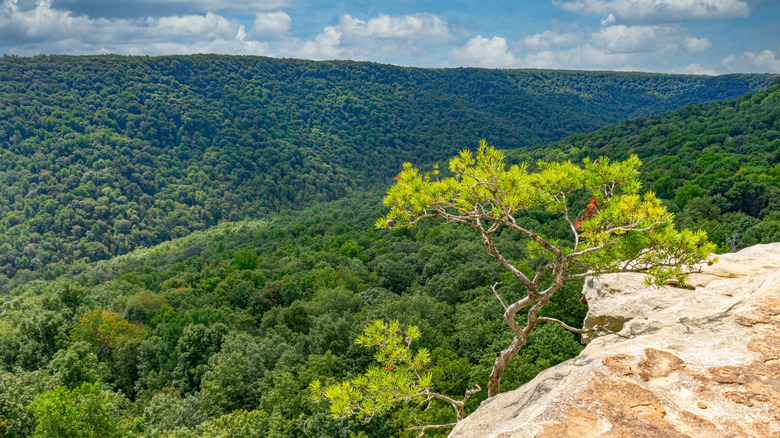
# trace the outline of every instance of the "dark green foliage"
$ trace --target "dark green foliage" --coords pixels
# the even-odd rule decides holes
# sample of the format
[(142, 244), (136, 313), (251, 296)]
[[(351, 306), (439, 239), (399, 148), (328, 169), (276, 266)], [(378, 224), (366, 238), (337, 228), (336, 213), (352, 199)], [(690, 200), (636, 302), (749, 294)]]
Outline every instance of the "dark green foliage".
[(74, 342), (66, 349), (62, 349), (57, 352), (49, 363), (48, 368), (53, 375), (57, 377), (61, 385), (70, 390), (74, 389), (84, 383), (92, 383), (99, 382), (107, 373), (105, 364), (99, 363), (98, 358), (93, 352), (89, 344), (85, 342)]
[(257, 255), (251, 252), (247, 251), (240, 251), (233, 257), (233, 264), (236, 269), (243, 270), (253, 270), (257, 268), (259, 259)]
[[(21, 377), (20, 343), (39, 331), (20, 331), (18, 325), (54, 321), (64, 337), (50, 359), (40, 358), (37, 367), (56, 384), (76, 388), (85, 382), (100, 382), (132, 402), (119, 414), (138, 418), (143, 436), (230, 436), (243, 433), (290, 437), (403, 436), (405, 428), (413, 425), (412, 414), (401, 408), (364, 425), (358, 421), (334, 422), (327, 414), (327, 407), (313, 403), (307, 387), (315, 378), (328, 385), (362, 373), (372, 362), (372, 353), (354, 345), (354, 338), (374, 319), (395, 320), (420, 327), (421, 337), (415, 344), (432, 352), (433, 383), (439, 390), (456, 391), (485, 381), (489, 368), (484, 368), (485, 358), (494, 357), (506, 340), (500, 308), (488, 286), (501, 275), (474, 237), (451, 226), (423, 226), (416, 233), (377, 232), (370, 227), (377, 215), (372, 209), (355, 207), (378, 205), (378, 197), (362, 196), (314, 207), (302, 212), (283, 213), (268, 222), (228, 224), (156, 247), (88, 267), (77, 276), (85, 286), (63, 280), (29, 283), (13, 291), (14, 298), (1, 305), (0, 316), (11, 325), (0, 332), (10, 347), (5, 366)], [(69, 341), (73, 325), (96, 313), (95, 306), (118, 315), (119, 320), (148, 330), (148, 337), (128, 339), (105, 355), (96, 354), (87, 344)], [(578, 342), (571, 334), (544, 331), (526, 364), (510, 375), (510, 385), (518, 385), (552, 362), (576, 353)], [(555, 316), (576, 324), (583, 313), (576, 286), (549, 305)], [(523, 243), (501, 238), (500, 244), (515, 257), (523, 257)], [(446, 420), (451, 413), (437, 406), (422, 414), (426, 421)], [(393, 283), (393, 291), (381, 287), (392, 275), (411, 274), (411, 281)], [(250, 253), (257, 256), (253, 269), (239, 269), (240, 259)], [(517, 285), (508, 280), (501, 289), (509, 296), (521, 292)], [(75, 315), (61, 297), (80, 296), (67, 302), (81, 302)], [(469, 412), (485, 397), (479, 393), (466, 405)], [(32, 432), (33, 420), (28, 418), (26, 436)], [(405, 270), (388, 270), (397, 263)], [(42, 303), (55, 310), (40, 311)]]
[(705, 105), (692, 105), (671, 113), (627, 122), (592, 133), (572, 136), (558, 143), (528, 151), (513, 152), (515, 161), (554, 157), (577, 161), (586, 156), (607, 155), (614, 159), (621, 159), (635, 153), (643, 160), (642, 174), (646, 189), (655, 191), (658, 196), (674, 203), (668, 205), (679, 211), (676, 218), (678, 226), (705, 230), (722, 251), (728, 251), (759, 243), (775, 242), (780, 238), (780, 166), (780, 82), (776, 81), (766, 89), (731, 100)]
[[(383, 187), (405, 161), (424, 163), (447, 158), (481, 138), (505, 148), (537, 145), (634, 117), (735, 96), (764, 88), (772, 75), (736, 75), (712, 78), (699, 76), (535, 70), (419, 69), (350, 62), (319, 62), (250, 57), (199, 55), (159, 57), (90, 56), (86, 57), (44, 56), (32, 58), (4, 57), (0, 60), (0, 290), (7, 290), (33, 276), (56, 277), (64, 264), (105, 259), (186, 235), (224, 221), (258, 218), (285, 208), (336, 199), (366, 188)], [(342, 255), (360, 258), (359, 246), (349, 244)]]
[[(352, 343), (368, 322), (378, 318), (420, 327), (421, 337), (415, 346), (431, 350), (433, 385), (442, 392), (457, 393), (485, 382), (493, 360), (509, 339), (490, 285), (502, 278), (501, 292), (508, 300), (523, 293), (520, 285), (505, 276), (467, 229), (432, 223), (396, 232), (373, 230), (372, 222), (383, 213), (379, 194), (404, 161), (433, 162), (474, 144), (480, 136), (503, 148), (536, 145), (621, 120), (764, 88), (771, 76), (754, 75), (713, 78), (646, 74), (536, 71), (422, 70), (348, 62), (322, 62), (210, 56), (138, 58), (112, 57), (3, 58), (0, 62), (0, 266), (0, 289), (0, 318), (0, 438), (19, 436), (69, 434), (50, 427), (78, 427), (87, 432), (157, 437), (408, 437), (413, 413), (402, 407), (365, 425), (355, 420), (333, 421), (306, 389), (315, 378), (328, 385), (363, 373), (372, 362), (371, 353)], [(777, 91), (776, 87), (729, 102), (689, 107), (673, 113), (567, 139), (556, 148), (534, 148), (532, 158), (580, 157), (584, 155), (638, 153), (644, 161), (645, 187), (657, 190), (682, 225), (705, 229), (728, 250), (727, 239), (737, 232), (740, 245), (780, 238)], [(546, 367), (575, 355), (581, 347), (576, 337), (554, 325), (543, 325), (505, 375), (505, 389), (521, 384)], [(125, 337), (102, 352), (74, 339), (74, 327), (98, 309), (142, 335)], [(577, 326), (585, 315), (577, 283), (559, 292), (545, 309), (546, 314)], [(517, 221), (550, 237), (565, 238), (565, 225), (544, 213), (530, 212)], [(496, 243), (513, 261), (527, 260), (524, 241), (501, 234)], [(451, 410), (434, 407), (419, 417), (428, 424), (448, 420)], [(485, 399), (484, 391), (469, 399), (467, 413)], [(54, 411), (62, 424), (34, 420)], [(529, 259), (528, 269), (543, 262)]]

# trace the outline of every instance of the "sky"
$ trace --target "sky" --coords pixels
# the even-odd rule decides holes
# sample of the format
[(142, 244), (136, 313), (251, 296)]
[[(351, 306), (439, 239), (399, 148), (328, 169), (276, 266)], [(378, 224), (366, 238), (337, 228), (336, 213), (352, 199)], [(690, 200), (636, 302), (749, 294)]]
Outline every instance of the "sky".
[(93, 54), (156, 55), (206, 53), (253, 55), (321, 60), (338, 59), (362, 60), (406, 66), (431, 67), (539, 68), (590, 70), (610, 70), (702, 74), (766, 72), (780, 73), (780, 0), (433, 0), (0, 0), (0, 53), (26, 56), (41, 54)]

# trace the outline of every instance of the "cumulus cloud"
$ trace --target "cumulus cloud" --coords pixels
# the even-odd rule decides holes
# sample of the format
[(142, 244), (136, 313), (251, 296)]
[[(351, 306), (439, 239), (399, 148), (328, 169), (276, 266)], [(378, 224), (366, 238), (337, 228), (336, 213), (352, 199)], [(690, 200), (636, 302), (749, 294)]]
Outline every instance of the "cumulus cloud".
[(689, 35), (685, 37), (682, 43), (682, 47), (689, 53), (701, 53), (707, 51), (712, 45), (711, 41), (705, 38), (697, 38), (693, 36)]
[(447, 41), (450, 37), (447, 23), (436, 15), (424, 13), (393, 17), (384, 14), (366, 21), (352, 17), (348, 15), (342, 16), (336, 30), (341, 33), (345, 40), (356, 42), (365, 38), (374, 39), (409, 41), (421, 40), (426, 41)]
[(291, 19), (289, 15), (282, 11), (278, 11), (267, 13), (256, 13), (251, 34), (261, 40), (268, 40), (279, 39), (287, 33), (291, 25)]
[(602, 23), (606, 25), (620, 22), (625, 23), (641, 23), (645, 24), (683, 22), (745, 17), (750, 15), (750, 7), (747, 1), (741, 0), (578, 0), (570, 1), (552, 0), (555, 6), (566, 11), (583, 15), (592, 15), (606, 17)]
[(203, 14), (208, 12), (225, 13), (254, 13), (260, 11), (273, 11), (283, 9), (291, 4), (293, 0), (233, 0), (229, 1), (219, 0), (53, 0), (53, 7), (64, 10), (68, 10), (78, 15), (86, 15), (93, 18), (127, 18), (154, 17), (174, 15)]
[(705, 75), (713, 76), (718, 75), (718, 72), (711, 68), (705, 67), (698, 63), (692, 63), (685, 67), (680, 69), (674, 69), (672, 72), (682, 74)]
[(612, 53), (605, 49), (594, 47), (588, 43), (571, 49), (558, 51), (544, 50), (537, 53), (527, 55), (522, 61), (522, 66), (537, 68), (576, 69), (603, 70), (623, 70), (627, 71), (638, 70), (633, 62), (635, 59), (634, 55), (626, 53)]
[(489, 39), (479, 35), (469, 40), (464, 46), (456, 48), (451, 51), (451, 56), (460, 61), (463, 65), (495, 68), (502, 67), (511, 67), (516, 66), (517, 62), (516, 57), (508, 50), (506, 38), (495, 36)]
[(586, 34), (585, 32), (561, 32), (547, 31), (527, 36), (522, 40), (522, 44), (525, 48), (533, 50), (542, 50), (557, 47), (569, 47), (577, 45), (581, 42)]
[(32, 9), (24, 9), (17, 0), (6, 0), (0, 12), (0, 38), (16, 45), (11, 52), (24, 55), (43, 53), (58, 53), (81, 54), (94, 53), (149, 54), (227, 53), (242, 54), (269, 54), (268, 44), (248, 39), (243, 25), (238, 22), (213, 13), (160, 17), (149, 17), (141, 19), (93, 19), (83, 15), (77, 16), (70, 12), (53, 8), (51, 0), (38, 0)]
[(29, 9), (15, 0), (6, 0), (0, 11), (0, 39), (28, 42), (42, 42), (58, 36), (68, 37), (67, 36), (89, 31), (93, 23), (85, 17), (75, 17), (70, 12), (51, 9), (51, 0), (39, 0)]
[(447, 22), (434, 14), (419, 13), (411, 15), (399, 16), (380, 15), (372, 19), (364, 20), (347, 15), (341, 16), (337, 25), (327, 27), (311, 41), (292, 41), (282, 48), (283, 53), (314, 59), (333, 59), (338, 58), (365, 59), (370, 55), (378, 57), (392, 53), (415, 51), (428, 44), (445, 42), (451, 39)]
[(652, 26), (635, 26), (615, 25), (604, 27), (592, 35), (592, 42), (595, 46), (605, 48), (613, 52), (622, 52), (631, 53), (681, 49), (689, 53), (697, 53), (705, 51), (711, 46), (711, 42), (705, 38), (697, 38), (688, 34), (688, 30), (676, 25)]
[(745, 52), (740, 55), (730, 55), (721, 61), (721, 65), (729, 71), (738, 72), (780, 73), (780, 53), (769, 50), (764, 50), (759, 52)]
[(677, 24), (659, 25), (631, 25), (618, 24), (604, 26), (594, 31), (586, 28), (576, 28), (574, 32), (557, 33), (549, 31), (524, 37), (520, 46), (528, 52), (522, 59), (521, 65), (530, 67), (547, 68), (602, 69), (621, 70), (649, 70), (653, 71), (666, 70), (670, 64), (670, 59), (679, 54), (700, 53), (708, 50), (712, 44), (708, 39), (692, 36), (687, 29)]
[[(698, 53), (709, 49), (711, 42), (705, 38), (697, 38), (689, 34), (688, 30), (676, 24), (666, 25), (638, 25), (630, 26), (619, 24), (604, 26), (595, 31), (585, 28), (578, 28), (573, 32), (556, 33), (552, 31), (526, 36), (521, 45), (525, 50), (537, 52), (526, 56), (525, 60), (530, 66), (549, 68), (553, 66), (563, 68), (618, 68), (625, 69), (631, 67), (619, 67), (620, 63), (629, 62), (630, 66), (651, 65), (662, 66), (671, 55), (681, 52)], [(576, 63), (571, 65), (566, 62)]]
[(673, 45), (680, 29), (663, 26), (635, 26), (615, 25), (601, 28), (600, 30), (592, 35), (592, 40), (595, 45), (605, 48), (612, 52), (645, 52), (668, 48)]

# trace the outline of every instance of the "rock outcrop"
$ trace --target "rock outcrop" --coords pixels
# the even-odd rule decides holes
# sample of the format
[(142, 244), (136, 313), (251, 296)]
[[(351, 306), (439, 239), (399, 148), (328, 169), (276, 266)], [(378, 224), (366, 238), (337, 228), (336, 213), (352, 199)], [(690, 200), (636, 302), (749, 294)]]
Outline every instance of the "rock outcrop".
[(607, 275), (589, 279), (582, 290), (590, 308), (584, 325), (605, 324), (618, 333), (585, 340), (590, 342), (579, 356), (542, 372), (535, 379), (519, 388), (488, 400), (454, 429), (450, 437), (510, 438), (553, 437), (780, 437), (780, 247), (779, 243), (747, 248), (737, 253), (720, 256), (719, 261), (690, 276), (688, 288), (646, 286), (642, 275), (630, 274)]

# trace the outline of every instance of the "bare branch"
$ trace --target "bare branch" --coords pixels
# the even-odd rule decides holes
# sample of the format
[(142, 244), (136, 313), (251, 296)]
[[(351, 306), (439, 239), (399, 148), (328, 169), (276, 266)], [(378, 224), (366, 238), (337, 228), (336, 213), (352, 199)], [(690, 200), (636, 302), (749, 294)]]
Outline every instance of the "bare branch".
[[(416, 437), (418, 438), (423, 437), (426, 430), (431, 429), (437, 429), (450, 428), (454, 427), (457, 423), (458, 422), (454, 423), (445, 424), (437, 425), (425, 425), (415, 426), (406, 430), (420, 430), (420, 434)], [(418, 422), (422, 422), (416, 419)]]
[(567, 275), (563, 277), (564, 281), (572, 280), (577, 279), (582, 279), (586, 278), (590, 276), (596, 275), (598, 275), (592, 272), (587, 272), (585, 273), (577, 274)]
[(539, 269), (535, 275), (533, 280), (532, 281), (533, 285), (538, 285), (538, 283), (544, 273), (555, 267), (555, 263), (550, 263)]
[(636, 228), (636, 223), (624, 226), (619, 226), (607, 229), (601, 232), (613, 233), (617, 231), (630, 232), (628, 231), (642, 232), (650, 230), (657, 225), (665, 223), (667, 221), (655, 221), (646, 227), (642, 228)]
[(481, 386), (477, 384), (475, 389), (471, 389), (466, 391), (463, 402), (465, 406), (465, 404), (470, 396), (481, 391), (482, 390)]
[(562, 261), (568, 261), (580, 257), (589, 253), (598, 251), (617, 242), (614, 240), (610, 240), (606, 242), (594, 247), (587, 248), (578, 252), (572, 253), (564, 257), (563, 257)]
[(580, 236), (575, 226), (571, 220), (569, 216), (569, 212), (568, 208), (566, 204), (566, 196), (562, 192), (563, 200), (564, 218), (569, 225), (573, 234), (575, 239), (575, 243), (573, 249), (575, 252), (579, 245), (579, 238)]
[(489, 254), (525, 285), (530, 295), (537, 295), (537, 290), (534, 284), (519, 270), (501, 255), (496, 248), (491, 236), (483, 231), (481, 233), (485, 244), (488, 248)]
[(508, 306), (503, 315), (506, 324), (508, 325), (515, 335), (514, 339), (508, 347), (501, 351), (495, 362), (488, 381), (488, 397), (492, 397), (500, 392), (500, 382), (506, 367), (526, 343), (527, 336), (523, 329), (521, 329), (515, 318), (516, 314), (521, 310), (539, 300), (530, 296), (527, 296), (522, 299), (515, 302)]
[(505, 311), (507, 310), (507, 307), (498, 293), (496, 287), (504, 282), (500, 281), (491, 286), (491, 288), (494, 294), (502, 306)]
[(570, 326), (559, 320), (553, 318), (543, 317), (539, 317), (538, 320), (541, 321), (546, 321), (553, 322), (560, 325), (562, 327), (567, 330), (577, 334), (585, 334), (595, 332), (605, 332), (609, 334), (613, 334), (625, 338), (629, 338), (629, 336), (623, 335), (618, 332), (611, 330), (604, 326), (600, 325), (595, 325), (589, 329), (578, 329)]
[(497, 219), (504, 225), (515, 231), (524, 235), (530, 238), (538, 243), (543, 247), (554, 254), (558, 257), (562, 257), (563, 254), (561, 250), (553, 245), (543, 238), (536, 233), (532, 232), (521, 227), (517, 225), (513, 217), (511, 220), (501, 219)]
[(563, 322), (557, 319), (546, 317), (539, 317), (538, 320), (541, 321), (546, 321), (553, 322), (559, 325), (565, 329), (574, 333), (578, 334), (582, 334), (589, 333), (595, 331), (597, 326), (592, 327), (594, 328), (588, 329), (578, 329), (570, 326)]
[(422, 392), (421, 395), (437, 399), (444, 401), (448, 403), (454, 407), (463, 408), (464, 402), (456, 400), (450, 397), (437, 393), (432, 392), (425, 390), (427, 391)]

